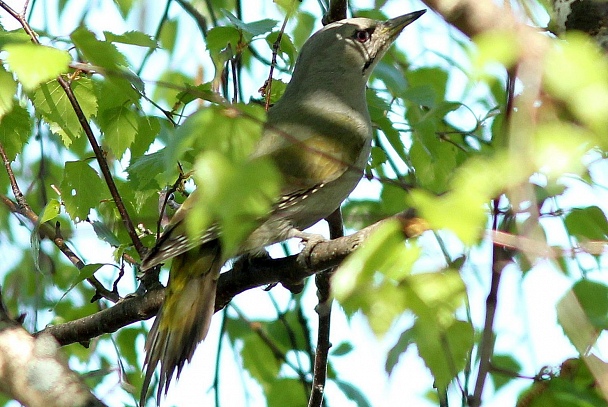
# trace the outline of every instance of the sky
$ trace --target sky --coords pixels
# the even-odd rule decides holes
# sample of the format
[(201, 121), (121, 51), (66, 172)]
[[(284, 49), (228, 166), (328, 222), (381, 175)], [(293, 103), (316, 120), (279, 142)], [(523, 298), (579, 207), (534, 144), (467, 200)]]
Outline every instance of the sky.
[[(496, 353), (515, 353), (523, 364), (525, 374), (532, 376), (543, 366), (558, 366), (565, 358), (577, 355), (556, 323), (555, 305), (574, 280), (558, 273), (549, 261), (539, 262), (524, 278), (516, 266), (508, 266), (504, 271), (501, 283), (495, 329), (499, 334), (496, 344)], [(336, 344), (349, 339), (356, 347), (350, 354), (332, 360), (342, 380), (351, 382), (365, 394), (373, 406), (388, 405), (409, 405), (424, 406), (424, 392), (432, 386), (432, 378), (413, 347), (405, 353), (389, 379), (384, 371), (384, 357), (401, 332), (411, 324), (411, 317), (402, 317), (384, 338), (376, 338), (361, 315), (357, 315), (349, 322), (334, 303), (331, 341)], [(174, 381), (163, 406), (177, 405), (184, 407), (213, 404), (213, 393), (209, 390), (212, 382), (220, 319), (218, 314), (214, 319), (208, 338), (197, 350), (191, 364), (184, 369), (179, 381)], [(398, 39), (397, 46), (405, 49), (414, 65), (422, 66), (445, 65), (443, 54), (464, 62), (464, 56), (446, 40), (455, 31), (446, 26), (440, 18), (429, 11)], [(466, 267), (462, 275), (467, 287), (474, 321), (479, 328), (484, 318), (484, 305), (489, 287), (490, 245), (486, 243), (470, 252), (478, 268)], [(226, 350), (223, 354), (221, 392), (225, 402), (247, 399), (250, 406), (264, 406), (261, 390), (248, 380), (244, 386), (233, 354)], [(209, 76), (213, 74), (202, 41), (189, 33), (197, 29), (193, 26), (183, 30), (177, 40), (185, 45), (169, 63), (187, 72), (199, 64), (208, 67), (205, 74)], [(81, 6), (95, 5), (87, 23), (100, 31), (107, 30), (120, 33), (134, 27), (128, 22), (124, 25), (109, 1), (81, 2)], [(274, 318), (275, 312), (267, 293), (258, 288), (239, 295), (235, 302), (240, 309), (245, 309), (251, 317)], [(608, 203), (608, 192), (579, 185), (564, 199), (564, 205), (588, 205), (589, 200)], [(530, 382), (518, 381), (495, 394), (489, 394), (483, 406), (502, 406), (512, 404), (516, 394)], [(428, 270), (443, 267), (443, 257), (431, 234), (421, 238), (430, 253), (418, 267)], [(425, 8), (420, 1), (392, 1), (384, 10), (390, 17)], [(457, 101), (471, 86), (463, 73), (456, 72), (452, 78), (448, 96)], [(253, 0), (246, 4), (259, 12), (258, 18), (280, 18), (271, 1)], [(81, 253), (87, 262), (111, 262), (112, 252), (104, 246), (98, 250)], [(353, 406), (330, 381), (327, 388), (327, 397), (331, 406)], [(380, 186), (374, 181), (363, 181), (352, 196), (359, 197), (377, 196)], [(38, 1), (33, 25), (46, 12), (49, 21), (54, 21), (54, 1)], [(119, 384), (109, 379), (97, 395), (111, 403), (117, 396), (116, 388)], [(75, 246), (87, 247), (98, 242), (96, 236), (85, 227), (79, 227), (79, 240)], [(154, 32), (161, 10), (149, 10), (143, 27), (135, 28), (150, 33)], [(50, 27), (51, 31), (67, 36), (79, 21), (64, 15), (61, 27)], [(142, 75), (143, 79), (155, 77), (154, 66), (163, 66), (166, 61), (164, 55), (156, 54)], [(285, 307), (290, 298), (285, 290), (274, 288), (272, 294), (281, 307)], [(309, 289), (305, 300), (309, 314), (313, 316), (316, 299), (313, 289)], [(305, 0), (303, 7), (318, 13), (316, 0)], [(550, 234), (551, 243), (564, 244), (565, 235)], [(373, 7), (373, 1), (354, 1), (356, 7)], [(599, 162), (594, 171), (608, 173), (605, 163)], [(24, 2), (12, 0), (7, 2), (19, 10)], [(455, 253), (459, 249), (458, 243), (447, 237)], [(605, 349), (608, 344), (603, 336), (598, 347)], [(9, 26), (7, 17), (0, 13), (2, 24)], [(315, 332), (316, 318), (312, 317), (312, 328)], [(251, 82), (257, 84), (264, 79), (257, 78)], [(177, 15), (179, 8), (174, 6), (173, 14)], [(143, 337), (138, 346), (143, 350)], [(600, 274), (596, 273), (595, 277), (605, 280)], [(242, 387), (247, 387), (248, 395), (243, 392)], [(0, 253), (0, 265), (5, 260)]]

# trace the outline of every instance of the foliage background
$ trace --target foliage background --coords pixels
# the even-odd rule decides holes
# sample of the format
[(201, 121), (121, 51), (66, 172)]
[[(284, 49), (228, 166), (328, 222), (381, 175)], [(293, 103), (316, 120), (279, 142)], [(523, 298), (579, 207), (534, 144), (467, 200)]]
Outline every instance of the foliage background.
[[(334, 283), (341, 306), (334, 315), (327, 401), (329, 405), (417, 403), (436, 405), (445, 393), (432, 388), (448, 386), (451, 405), (466, 404), (463, 394), (474, 394), (480, 374), (492, 380), (482, 384), (485, 405), (509, 405), (538, 378), (547, 380), (522, 399), (530, 405), (551, 405), (556, 402), (606, 404), (588, 371), (581, 367), (568, 376), (561, 364), (568, 358), (602, 358), (608, 306), (603, 247), (608, 231), (606, 216), (606, 61), (586, 39), (550, 40), (553, 51), (534, 56), (532, 69), (523, 47), (511, 32), (489, 32), (471, 41), (436, 15), (429, 13), (409, 28), (376, 71), (369, 92), (370, 111), (379, 131), (368, 173), (373, 174), (344, 206), (346, 226), (353, 231), (412, 206), (433, 229), (404, 245), (397, 231), (388, 225), (370, 239), (367, 248), (344, 264)], [(86, 116), (101, 143), (119, 191), (145, 245), (152, 246), (158, 215), (158, 190), (178, 180), (177, 158), (187, 172), (201, 158), (183, 146), (204, 146), (226, 153), (219, 141), (242, 134), (252, 123), (208, 107), (209, 89), (216, 89), (229, 100), (234, 98), (233, 65), (238, 79), (238, 101), (250, 102), (268, 75), (272, 47), (286, 10), (271, 2), (193, 1), (124, 1), (30, 1), (28, 15), (45, 48), (32, 46), (21, 31), (0, 33), (4, 69), (0, 70), (0, 141), (31, 210), (59, 231), (86, 266), (79, 271), (26, 217), (11, 213), (9, 200), (15, 201), (8, 177), (0, 176), (4, 206), (0, 206), (0, 251), (3, 298), (14, 315), (25, 314), (25, 327), (31, 332), (95, 313), (135, 290), (137, 284), (131, 263), (139, 259), (101, 176), (95, 157), (61, 89), (50, 79), (67, 74)], [(305, 405), (316, 328), (314, 286), (310, 281), (302, 294), (292, 295), (282, 288), (244, 293), (214, 322), (214, 330), (166, 404), (190, 405), (189, 397), (231, 400), (237, 393), (253, 405)], [(87, 349), (77, 343), (64, 347), (72, 365), (107, 403), (134, 405), (140, 387), (143, 343), (148, 323), (137, 323), (92, 340)], [(320, 4), (304, 0), (286, 28), (276, 76), (286, 81), (300, 45), (321, 24)], [(427, 7), (422, 2), (375, 1), (350, 3), (357, 15), (392, 16)], [(502, 6), (526, 23), (542, 28), (547, 25), (549, 4), (524, 0)], [(185, 127), (174, 131), (169, 115), (178, 123), (201, 107), (208, 113), (204, 135)], [(67, 60), (92, 63), (100, 75), (66, 69)], [(108, 291), (100, 300), (85, 278), (93, 275)], [(498, 306), (494, 331), (483, 318), (493, 313), (488, 291)], [(16, 28), (14, 20), (3, 12), (1, 22), (6, 29)], [(297, 250), (297, 244), (272, 249), (276, 255)], [(510, 93), (506, 83), (516, 70), (519, 74)], [(229, 70), (226, 78), (215, 74), (214, 65)], [(491, 365), (485, 362), (484, 352), (494, 350)], [(579, 320), (592, 334), (582, 338)], [(580, 306), (582, 319), (567, 312)], [(266, 332), (272, 341), (264, 342), (258, 332)], [(252, 182), (244, 177), (236, 190)], [(19, 11), (21, 2), (10, 2)]]

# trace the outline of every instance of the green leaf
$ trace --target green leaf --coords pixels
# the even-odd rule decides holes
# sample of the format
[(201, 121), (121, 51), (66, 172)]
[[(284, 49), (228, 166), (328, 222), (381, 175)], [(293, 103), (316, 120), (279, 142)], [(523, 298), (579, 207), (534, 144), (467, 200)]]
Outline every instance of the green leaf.
[[(4, 49), (9, 53), (6, 59), (10, 70), (16, 74), (18, 80), (23, 86), (25, 90), (32, 90), (38, 87), (39, 85), (67, 72), (71, 58), (68, 52), (45, 46), (33, 44), (9, 44)], [(44, 64), (39, 62), (44, 60)]]
[(158, 190), (160, 185), (163, 185), (152, 181), (156, 180), (157, 175), (163, 172), (165, 165), (165, 152), (162, 150), (146, 155), (140, 157), (133, 162), (127, 169), (129, 176), (129, 180), (133, 181), (136, 188), (140, 190), (149, 189), (154, 189)]
[[(606, 300), (605, 295), (606, 287), (594, 287), (589, 290), (592, 294), (597, 295), (596, 291), (599, 291), (599, 299), (594, 297), (587, 300), (583, 300), (587, 309), (583, 308), (583, 303), (578, 295), (583, 294), (589, 294), (585, 289), (588, 282), (577, 289), (578, 293), (574, 291), (574, 288), (565, 293), (557, 305), (557, 319), (567, 337), (577, 350), (582, 354), (587, 354), (591, 348), (596, 342), (600, 332), (591, 322), (590, 317), (594, 318), (596, 324), (605, 325), (605, 321), (606, 315), (598, 318), (597, 313), (606, 307)], [(599, 303), (599, 307), (589, 303), (596, 299)]]
[(341, 342), (338, 346), (334, 347), (332, 347), (331, 351), (331, 355), (334, 356), (341, 356), (345, 355), (349, 353), (353, 350), (353, 346), (352, 343), (348, 342)]
[(129, 31), (122, 34), (115, 34), (104, 30), (104, 35), (106, 40), (110, 42), (119, 43), (138, 46), (145, 47), (153, 49), (159, 48), (157, 42), (150, 36), (142, 32), (138, 31)]
[(474, 41), (477, 46), (477, 52), (474, 53), (471, 59), (472, 65), (472, 76), (478, 80), (483, 79), (490, 81), (496, 78), (495, 72), (498, 64), (506, 68), (510, 68), (516, 61), (520, 52), (520, 42), (516, 36), (512, 31), (507, 31), (491, 30), (491, 31), (475, 36)]
[(230, 44), (235, 48), (241, 41), (241, 34), (236, 28), (228, 26), (221, 26), (219, 27), (215, 27), (209, 30), (207, 37), (207, 41), (206, 45), (208, 50), (213, 54), (218, 54)]
[(282, 180), (274, 164), (268, 159), (260, 159), (248, 161), (241, 163), (233, 163), (224, 155), (217, 151), (204, 151), (199, 157), (196, 164), (194, 176), (198, 186), (203, 186), (196, 190), (193, 197), (197, 206), (195, 211), (191, 211), (188, 215), (188, 232), (193, 239), (212, 222), (218, 222), (223, 232), (220, 237), (224, 254), (230, 256), (234, 254), (244, 240), (259, 224), (260, 219), (264, 218), (270, 213), (272, 204), (278, 196)]
[(423, 67), (418, 69), (406, 71), (406, 77), (408, 81), (408, 88), (403, 92), (402, 97), (412, 101), (416, 104), (432, 108), (444, 100), (447, 86), (448, 76), (448, 72), (440, 68), (435, 68)]
[(139, 116), (137, 126), (138, 131), (135, 140), (131, 146), (130, 150), (131, 154), (131, 160), (142, 156), (154, 141), (161, 131), (161, 119), (153, 116)]
[(125, 106), (121, 106), (113, 109), (105, 110), (98, 118), (98, 122), (104, 135), (103, 140), (112, 151), (117, 158), (121, 159), (124, 153), (131, 145), (135, 139), (138, 129), (138, 125), (139, 117), (133, 110)]
[(15, 44), (20, 44), (22, 45), (31, 44), (31, 39), (28, 34), (22, 30), (18, 30), (7, 32), (0, 28), (0, 48), (3, 49), (8, 45)]
[[(55, 79), (39, 87), (32, 96), (32, 100), (37, 114), (43, 118), (49, 125), (52, 132), (60, 135), (65, 146), (69, 147), (74, 140), (84, 134), (83, 130), (71, 104), (66, 95), (63, 89)], [(97, 100), (94, 93), (92, 81), (87, 78), (81, 78), (71, 82), (71, 88), (78, 101), (86, 119), (89, 120), (97, 111)]]
[[(287, 62), (288, 66), (291, 68), (295, 63), (297, 56), (297, 51), (290, 37), (285, 33), (281, 34), (281, 39), (278, 50), (278, 56)], [(274, 31), (266, 36), (266, 40), (271, 51), (274, 51), (274, 45), (278, 38), (279, 32)]]
[(348, 399), (353, 401), (356, 406), (361, 407), (371, 407), (371, 405), (365, 396), (360, 389), (350, 383), (344, 381), (338, 380), (333, 380), (338, 387), (344, 394)]
[[(496, 354), (492, 356), (492, 366), (501, 370), (497, 370), (491, 369), (489, 373), (491, 379), (494, 385), (495, 391), (499, 391), (503, 387), (516, 379), (515, 375), (519, 373), (522, 368), (519, 362), (511, 355), (506, 354), (502, 355)], [(501, 371), (511, 372), (513, 375), (502, 373)]]
[(263, 387), (275, 381), (280, 369), (282, 362), (278, 361), (274, 354), (266, 344), (260, 339), (258, 335), (250, 331), (250, 334), (244, 339), (243, 346), (240, 353), (243, 361), (243, 366), (255, 380), (257, 380)]
[(608, 330), (608, 287), (604, 284), (585, 279), (577, 282), (572, 288), (573, 291), (590, 323), (598, 330)]
[(104, 198), (106, 189), (96, 171), (85, 162), (81, 161), (68, 161), (65, 165), (64, 177), (61, 184), (62, 198), (67, 212), (75, 222), (83, 221), (87, 218), (91, 209), (97, 207), (100, 201)]
[(171, 53), (174, 51), (176, 42), (178, 26), (177, 20), (173, 19), (168, 19), (164, 21), (162, 26), (159, 38), (160, 43), (163, 48)]
[(44, 209), (42, 214), (39, 218), (38, 222), (41, 224), (46, 222), (55, 218), (60, 214), (61, 206), (60, 202), (56, 199), (50, 199)]
[(93, 264), (89, 264), (85, 265), (81, 270), (80, 268), (78, 276), (75, 281), (72, 287), (76, 286), (76, 285), (85, 280), (92, 277), (100, 268), (104, 266), (104, 264), (100, 264), (97, 263)]
[(293, 378), (278, 378), (270, 384), (266, 390), (267, 404), (268, 407), (283, 407), (287, 406), (300, 407), (306, 407), (308, 404), (306, 392), (300, 380)]
[(1, 64), (0, 67), (0, 122), (5, 115), (10, 112), (13, 106), (17, 89), (17, 84), (13, 78), (13, 75), (7, 72)]
[(12, 161), (16, 158), (17, 154), (21, 153), (25, 144), (31, 135), (32, 127), (32, 123), (31, 118), (27, 110), (19, 105), (15, 105), (10, 112), (3, 117), (0, 121), (0, 142), (4, 147), (8, 160)]
[(153, 98), (156, 101), (164, 101), (170, 106), (175, 106), (178, 100), (178, 96), (187, 86), (191, 86), (192, 80), (190, 77), (179, 71), (164, 71), (158, 80), (159, 82), (158, 86), (154, 89)]
[[(469, 160), (456, 171), (450, 183), (451, 191), (440, 196), (434, 196), (420, 189), (411, 190), (407, 200), (420, 211), (421, 217), (428, 221), (430, 226), (435, 229), (448, 228), (466, 245), (475, 245), (481, 237), (487, 222), (487, 205), (491, 199), (505, 189), (517, 186), (528, 179), (534, 171), (534, 167), (528, 163), (523, 163), (519, 160), (505, 154), (496, 154), (489, 159), (478, 157)], [(456, 212), (460, 216), (452, 216)]]
[(118, 7), (118, 9), (123, 19), (126, 19), (128, 15), (132, 9), (134, 4), (136, 0), (113, 0), (114, 2)]
[(608, 235), (608, 222), (605, 214), (598, 206), (590, 206), (583, 208), (574, 208), (565, 216), (565, 224), (569, 234), (575, 237), (580, 241), (586, 241), (605, 240)]
[(172, 165), (176, 162), (184, 159), (183, 155), (188, 152), (213, 151), (220, 152), (233, 162), (241, 161), (247, 159), (252, 152), (262, 134), (262, 126), (265, 120), (265, 112), (261, 106), (247, 105), (238, 104), (229, 108), (213, 105), (199, 110), (188, 118), (176, 131), (174, 136), (167, 145), (167, 165)]
[(410, 345), (414, 343), (414, 337), (410, 328), (401, 334), (397, 342), (389, 351), (387, 355), (387, 359), (385, 365), (385, 371), (390, 375), (397, 364), (402, 354), (407, 350)]
[(395, 319), (401, 315), (407, 306), (407, 299), (397, 284), (408, 276), (414, 263), (420, 255), (420, 247), (414, 244), (406, 246), (398, 221), (388, 221), (381, 226), (377, 228), (361, 247), (344, 261), (334, 275), (332, 286), (335, 297), (339, 300), (347, 315), (352, 315), (360, 309), (367, 317), (373, 331), (378, 335), (383, 335), (390, 327)]
[(224, 14), (236, 28), (242, 31), (251, 35), (251, 37), (255, 37), (269, 32), (279, 23), (275, 20), (269, 19), (265, 19), (257, 21), (250, 23), (245, 23), (232, 14), (228, 10), (222, 10)]
[(99, 221), (93, 221), (92, 225), (97, 237), (106, 242), (112, 246), (117, 247), (121, 244), (119, 240), (113, 232), (103, 223)]
[(446, 390), (449, 384), (466, 365), (469, 353), (473, 346), (473, 329), (470, 323), (462, 321), (456, 321), (446, 328), (440, 328), (435, 321), (430, 321), (425, 318), (418, 318), (415, 323), (412, 329), (412, 334), (420, 355), (423, 359), (426, 365), (431, 371), (435, 380), (434, 385), (440, 392)]
[(70, 36), (74, 44), (87, 60), (94, 65), (102, 67), (112, 71), (119, 71), (123, 68), (128, 66), (126, 57), (118, 51), (115, 45), (107, 41), (98, 40), (93, 33), (83, 26), (79, 26)]

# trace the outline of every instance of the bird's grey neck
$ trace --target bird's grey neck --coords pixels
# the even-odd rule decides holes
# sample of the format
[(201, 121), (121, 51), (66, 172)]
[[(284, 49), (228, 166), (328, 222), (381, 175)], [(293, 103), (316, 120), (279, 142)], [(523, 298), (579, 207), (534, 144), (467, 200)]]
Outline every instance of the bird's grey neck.
[[(317, 103), (328, 106), (322, 106), (332, 109), (350, 109), (361, 112), (367, 111), (367, 107), (365, 91), (365, 83), (357, 83), (356, 78), (354, 81), (344, 80), (344, 77), (333, 77), (333, 79), (326, 76), (320, 76), (316, 75), (303, 81), (297, 81), (297, 86), (288, 86), (281, 101), (292, 103), (301, 104)], [(362, 82), (360, 78), (357, 79)]]

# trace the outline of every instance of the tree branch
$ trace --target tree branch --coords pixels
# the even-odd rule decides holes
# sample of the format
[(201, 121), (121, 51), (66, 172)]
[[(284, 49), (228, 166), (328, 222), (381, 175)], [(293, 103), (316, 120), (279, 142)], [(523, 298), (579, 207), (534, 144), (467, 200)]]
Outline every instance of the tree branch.
[(60, 353), (56, 340), (51, 335), (44, 335), (34, 338), (30, 335), (15, 321), (10, 318), (0, 296), (0, 390), (24, 405), (31, 407), (102, 407), (106, 405), (94, 397), (79, 375), (71, 371)]
[[(332, 345), (330, 341), (331, 313), (332, 302), (331, 291), (331, 280), (335, 267), (314, 275), (317, 288), (317, 294), (319, 302), (316, 308), (316, 311), (319, 317), (319, 323), (317, 339), (317, 346), (315, 354), (313, 377), (312, 390), (308, 406), (311, 407), (320, 407), (323, 402), (327, 373), (328, 353)], [(329, 225), (331, 239), (336, 239), (344, 236), (343, 221), (340, 207), (326, 219)]]
[(322, 22), (324, 26), (331, 23), (337, 21), (347, 18), (347, 0), (331, 0), (327, 13), (323, 17)]
[[(247, 290), (261, 286), (278, 283), (288, 286), (301, 284), (302, 280), (314, 274), (338, 265), (351, 253), (364, 242), (369, 235), (375, 231), (385, 220), (365, 228), (350, 236), (318, 243), (308, 254), (298, 254), (279, 259), (253, 259), (249, 262), (236, 262), (234, 268), (221, 274), (218, 283), (215, 308), (216, 312), (222, 309), (237, 295)], [(48, 327), (37, 334), (48, 333), (54, 336), (62, 346), (76, 342), (85, 342), (100, 335), (113, 332), (129, 324), (148, 319), (155, 316), (164, 298), (164, 288), (151, 290), (143, 296), (133, 296), (124, 299), (112, 307), (83, 318), (58, 325)], [(397, 219), (402, 222), (404, 235), (408, 236), (409, 225), (418, 221), (413, 212), (409, 211), (394, 216), (388, 219)]]

